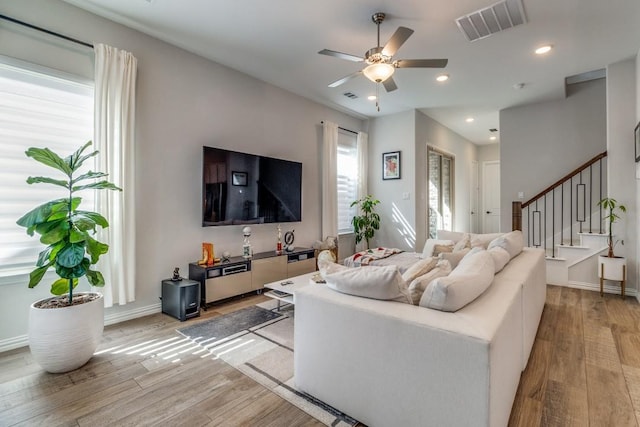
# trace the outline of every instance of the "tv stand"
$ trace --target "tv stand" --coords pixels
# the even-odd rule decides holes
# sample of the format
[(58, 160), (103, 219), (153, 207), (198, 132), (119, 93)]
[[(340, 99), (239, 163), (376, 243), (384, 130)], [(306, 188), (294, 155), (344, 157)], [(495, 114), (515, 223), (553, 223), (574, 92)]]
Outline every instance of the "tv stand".
[(189, 279), (199, 281), (201, 288), (201, 305), (206, 311), (206, 304), (220, 301), (235, 296), (257, 291), (261, 293), (264, 284), (315, 271), (316, 269), (315, 250), (310, 248), (296, 248), (290, 252), (284, 252), (280, 255), (276, 255), (275, 251), (271, 251), (254, 254), (249, 260), (242, 257), (233, 257), (227, 262), (219, 262), (212, 265), (200, 265), (194, 262), (189, 264)]

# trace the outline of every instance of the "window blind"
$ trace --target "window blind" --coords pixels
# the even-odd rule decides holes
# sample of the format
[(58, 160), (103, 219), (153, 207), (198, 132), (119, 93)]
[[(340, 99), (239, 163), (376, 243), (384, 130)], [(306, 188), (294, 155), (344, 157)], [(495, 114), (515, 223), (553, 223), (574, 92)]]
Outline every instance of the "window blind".
[[(27, 273), (34, 266), (38, 254), (44, 247), (37, 237), (28, 236), (23, 228), (15, 223), (21, 216), (38, 205), (52, 199), (68, 196), (63, 188), (44, 184), (26, 184), (27, 176), (49, 176), (61, 179), (64, 175), (27, 157), (24, 152), (30, 147), (47, 147), (63, 157), (68, 156), (93, 137), (93, 84), (59, 72), (0, 56), (0, 206), (0, 278)], [(82, 209), (89, 210), (94, 208), (93, 192), (85, 192), (82, 196)], [(87, 164), (87, 170), (93, 168)]]
[(357, 146), (355, 134), (344, 132), (338, 132), (337, 172), (338, 210), (338, 229), (339, 233), (350, 233), (354, 231), (351, 222), (353, 217), (356, 213), (356, 207), (350, 207), (351, 203), (357, 199), (358, 177)]

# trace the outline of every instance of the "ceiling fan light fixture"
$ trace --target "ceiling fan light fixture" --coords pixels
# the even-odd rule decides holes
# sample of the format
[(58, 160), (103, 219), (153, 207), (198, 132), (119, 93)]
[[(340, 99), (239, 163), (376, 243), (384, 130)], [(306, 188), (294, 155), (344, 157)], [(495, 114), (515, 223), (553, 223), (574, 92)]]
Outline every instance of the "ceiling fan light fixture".
[(393, 65), (385, 63), (375, 63), (366, 67), (363, 72), (366, 77), (373, 82), (378, 83), (384, 82), (386, 80), (394, 74), (395, 68)]

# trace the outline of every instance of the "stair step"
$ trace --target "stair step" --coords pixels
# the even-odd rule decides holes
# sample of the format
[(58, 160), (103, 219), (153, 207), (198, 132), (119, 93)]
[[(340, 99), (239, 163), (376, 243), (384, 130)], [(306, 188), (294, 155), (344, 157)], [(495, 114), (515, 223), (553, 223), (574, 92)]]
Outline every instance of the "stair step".
[(561, 244), (557, 244), (556, 247), (558, 248), (562, 248), (581, 249), (591, 249), (591, 248), (587, 246), (577, 245)]
[(546, 256), (545, 259), (549, 261), (564, 261), (568, 260), (566, 258), (556, 257)]
[(608, 237), (608, 234), (604, 233), (600, 233), (598, 229), (597, 233), (596, 231), (592, 232), (584, 231), (580, 233), (579, 231), (578, 235), (594, 236), (597, 236)]

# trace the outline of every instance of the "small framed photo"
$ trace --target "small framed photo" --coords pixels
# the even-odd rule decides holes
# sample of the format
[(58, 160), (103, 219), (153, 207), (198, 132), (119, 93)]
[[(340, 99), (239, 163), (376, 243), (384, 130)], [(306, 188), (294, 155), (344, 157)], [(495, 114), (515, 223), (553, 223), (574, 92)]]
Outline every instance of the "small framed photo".
[(640, 162), (640, 121), (636, 126), (634, 131), (635, 149), (635, 160), (636, 162)]
[(383, 153), (383, 180), (397, 179), (401, 178), (401, 151), (391, 152)]
[(235, 186), (247, 186), (248, 180), (248, 174), (245, 172), (239, 172), (233, 171), (232, 174), (232, 185)]

